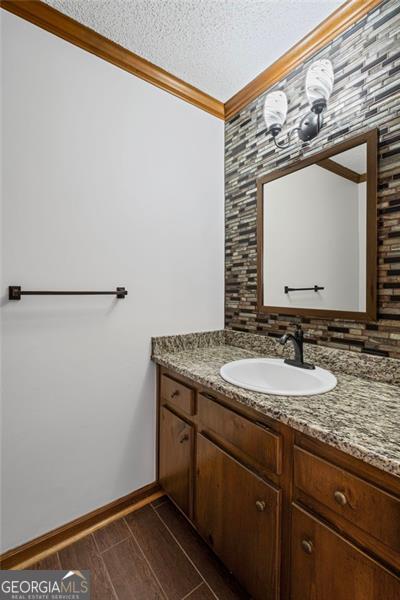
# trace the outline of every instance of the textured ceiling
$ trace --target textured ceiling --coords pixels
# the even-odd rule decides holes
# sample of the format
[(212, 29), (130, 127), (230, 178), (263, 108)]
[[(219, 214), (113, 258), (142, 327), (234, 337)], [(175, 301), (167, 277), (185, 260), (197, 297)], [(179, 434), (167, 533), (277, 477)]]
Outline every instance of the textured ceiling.
[(50, 5), (101, 34), (224, 102), (228, 99), (278, 58), (322, 21), (341, 4), (344, 0), (44, 0)]

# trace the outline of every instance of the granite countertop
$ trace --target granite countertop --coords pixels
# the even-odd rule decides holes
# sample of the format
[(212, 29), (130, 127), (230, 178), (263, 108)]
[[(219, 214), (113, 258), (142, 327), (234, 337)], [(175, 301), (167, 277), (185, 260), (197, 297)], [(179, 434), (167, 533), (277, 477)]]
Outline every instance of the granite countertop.
[(331, 391), (320, 395), (290, 397), (271, 395), (249, 391), (230, 384), (222, 379), (219, 373), (221, 366), (230, 361), (261, 356), (282, 356), (287, 350), (282, 351), (275, 340), (264, 336), (224, 331), (153, 338), (153, 361), (229, 397), (297, 430), (328, 444), (389, 473), (400, 476), (400, 360), (360, 356), (355, 353), (305, 344), (305, 357), (320, 366), (330, 369), (337, 378), (337, 386)]

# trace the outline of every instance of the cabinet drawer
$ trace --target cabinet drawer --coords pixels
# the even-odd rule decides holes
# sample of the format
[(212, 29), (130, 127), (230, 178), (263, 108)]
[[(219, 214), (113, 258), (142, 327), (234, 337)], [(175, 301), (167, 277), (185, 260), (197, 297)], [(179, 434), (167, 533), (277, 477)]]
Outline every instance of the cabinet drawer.
[[(341, 468), (334, 465), (302, 449), (295, 447), (294, 452), (294, 481), (296, 490), (300, 490), (307, 496), (322, 504), (344, 518), (363, 531), (371, 535), (396, 552), (400, 552), (400, 499), (355, 476)], [(307, 502), (307, 498), (302, 498), (302, 502)]]
[(201, 434), (197, 434), (197, 443), (196, 523), (199, 531), (228, 568), (255, 600), (277, 600), (278, 595), (279, 567), (280, 511), (280, 491), (269, 485)]
[(162, 375), (161, 380), (161, 386), (160, 390), (161, 394), (161, 399), (174, 407), (181, 410), (189, 415), (194, 415), (194, 391), (185, 385), (178, 382), (166, 375)]
[(280, 435), (237, 414), (199, 393), (198, 406), (199, 420), (203, 429), (213, 432), (222, 438), (223, 442), (235, 448), (252, 462), (256, 464), (261, 471), (267, 470), (277, 474), (281, 474), (281, 439)]
[(400, 596), (400, 579), (353, 545), (322, 523), (294, 505), (292, 513), (292, 541), (291, 600), (398, 600)]

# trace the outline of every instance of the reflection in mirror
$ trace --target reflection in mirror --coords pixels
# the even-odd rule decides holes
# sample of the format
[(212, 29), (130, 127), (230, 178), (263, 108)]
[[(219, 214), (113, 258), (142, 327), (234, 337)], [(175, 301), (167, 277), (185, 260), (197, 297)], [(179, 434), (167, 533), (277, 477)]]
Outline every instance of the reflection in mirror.
[(315, 162), (308, 158), (306, 166), (292, 167), (263, 179), (259, 191), (262, 195), (262, 266), (262, 304), (264, 308), (278, 307), (280, 312), (289, 309), (289, 313), (293, 314), (293, 309), (301, 309), (298, 314), (307, 314), (304, 309), (358, 313), (366, 313), (368, 309), (367, 228), (368, 197), (367, 192), (367, 143), (365, 142), (335, 154), (326, 152), (316, 156)]

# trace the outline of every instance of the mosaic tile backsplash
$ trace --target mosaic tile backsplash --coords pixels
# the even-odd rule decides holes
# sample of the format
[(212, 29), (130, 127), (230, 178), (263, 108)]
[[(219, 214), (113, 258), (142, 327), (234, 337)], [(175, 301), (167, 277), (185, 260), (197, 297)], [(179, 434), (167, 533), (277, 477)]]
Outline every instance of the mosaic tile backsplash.
[[(288, 115), (284, 129), (293, 127), (308, 109), (304, 85), (307, 68), (314, 59), (327, 58), (332, 61), (335, 74), (335, 84), (325, 117), (325, 125), (318, 137), (308, 146), (294, 141), (288, 149), (276, 149), (266, 131), (263, 115), (264, 93), (249, 104), (225, 125), (225, 228), (226, 232), (225, 265), (225, 324), (227, 329), (278, 336), (295, 322), (302, 321), (308, 342), (400, 359), (400, 4), (398, 0), (386, 0), (350, 29), (340, 36), (268, 91), (282, 89), (288, 96)], [(267, 173), (369, 129), (375, 127), (379, 129), (378, 206), (378, 311), (377, 321), (367, 323), (309, 318), (298, 318), (274, 314), (262, 315), (257, 313), (256, 214), (256, 180)]]

